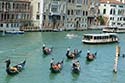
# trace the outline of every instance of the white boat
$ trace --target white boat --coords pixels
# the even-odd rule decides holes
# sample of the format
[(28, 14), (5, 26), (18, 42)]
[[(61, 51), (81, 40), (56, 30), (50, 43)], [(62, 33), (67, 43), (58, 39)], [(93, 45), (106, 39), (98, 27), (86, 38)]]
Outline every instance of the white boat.
[(103, 32), (114, 33), (121, 33), (125, 32), (125, 27), (118, 27), (112, 26), (108, 26), (104, 28), (103, 27)]
[(15, 30), (13, 31), (7, 31), (4, 33), (9, 34), (24, 34), (24, 31)]
[(116, 33), (104, 33), (100, 34), (84, 34), (83, 37), (82, 41), (83, 43), (92, 44), (98, 44), (109, 43), (118, 42), (119, 40), (119, 39)]

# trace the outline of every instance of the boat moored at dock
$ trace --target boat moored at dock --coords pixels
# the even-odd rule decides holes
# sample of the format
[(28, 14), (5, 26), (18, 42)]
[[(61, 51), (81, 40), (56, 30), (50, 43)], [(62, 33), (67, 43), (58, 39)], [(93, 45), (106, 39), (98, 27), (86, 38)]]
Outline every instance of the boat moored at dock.
[(104, 33), (100, 34), (84, 34), (83, 37), (82, 41), (83, 43), (92, 44), (98, 44), (109, 43), (118, 42), (119, 40), (119, 39), (116, 33)]
[(125, 33), (125, 27), (120, 27), (112, 26), (108, 26), (102, 29), (103, 32), (112, 33)]
[(24, 34), (24, 31), (15, 30), (13, 31), (5, 31), (6, 34)]

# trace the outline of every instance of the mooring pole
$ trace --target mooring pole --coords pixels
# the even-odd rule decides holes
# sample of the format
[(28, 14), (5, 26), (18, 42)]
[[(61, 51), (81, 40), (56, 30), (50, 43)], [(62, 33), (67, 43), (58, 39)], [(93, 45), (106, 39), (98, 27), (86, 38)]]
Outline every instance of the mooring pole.
[(118, 63), (118, 59), (120, 55), (120, 47), (118, 46), (116, 46), (116, 54), (114, 67), (113, 72), (117, 73)]

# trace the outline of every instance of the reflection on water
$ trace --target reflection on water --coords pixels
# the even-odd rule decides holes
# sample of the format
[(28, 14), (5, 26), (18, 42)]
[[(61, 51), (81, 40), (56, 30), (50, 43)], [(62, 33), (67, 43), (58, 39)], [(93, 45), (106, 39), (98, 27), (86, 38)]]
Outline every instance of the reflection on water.
[(65, 35), (67, 36), (66, 37), (70, 39), (78, 37), (78, 35), (77, 34), (69, 33)]
[(78, 80), (80, 73), (73, 73), (72, 71), (72, 80), (74, 81)]
[(52, 73), (50, 72), (49, 76), (50, 80), (54, 80), (55, 78), (59, 73)]
[(112, 83), (117, 83), (117, 74), (113, 72), (113, 76), (111, 82)]
[(10, 83), (11, 79), (15, 76), (17, 75), (11, 75), (13, 76), (7, 75), (6, 75), (5, 79), (6, 83)]

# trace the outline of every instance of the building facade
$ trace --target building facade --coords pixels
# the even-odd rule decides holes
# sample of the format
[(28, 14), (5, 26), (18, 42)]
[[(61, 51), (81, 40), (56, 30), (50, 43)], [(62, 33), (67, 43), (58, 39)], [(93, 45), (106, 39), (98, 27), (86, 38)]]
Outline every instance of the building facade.
[(88, 15), (89, 9), (88, 11), (89, 7), (89, 0), (44, 0), (43, 15), (43, 23), (42, 28), (45, 29), (78, 29), (76, 30), (81, 29), (87, 29), (88, 27), (88, 17), (89, 13)]
[(66, 14), (66, 1), (64, 0), (44, 0), (43, 6), (44, 4), (43, 9), (43, 20), (42, 29), (59, 29), (63, 27), (65, 22)]
[(67, 11), (66, 16), (66, 20), (67, 24), (66, 22), (65, 24), (66, 29), (87, 29), (88, 25), (87, 27), (87, 22), (88, 8), (88, 0), (66, 0), (68, 1), (66, 5), (67, 7), (66, 6), (67, 10), (66, 8)]
[(31, 5), (32, 11), (32, 15), (31, 19), (33, 23), (33, 26), (39, 27), (40, 23), (40, 0), (31, 0)]
[(0, 0), (0, 30), (6, 30), (4, 31), (9, 30), (20, 30), (22, 26), (23, 27), (28, 26), (30, 25), (31, 17), (31, 4), (30, 0)]
[(98, 9), (100, 2), (99, 4), (99, 0), (89, 0), (88, 9), (88, 23), (87, 21), (88, 25), (88, 28), (90, 28), (94, 27), (98, 25), (97, 20), (96, 20), (99, 14), (99, 7)]
[(100, 4), (99, 8), (100, 12), (100, 15), (103, 16), (103, 17), (105, 21), (105, 25), (110, 26), (116, 26), (120, 27), (125, 26), (125, 4), (124, 3), (117, 0), (100, 0)]

